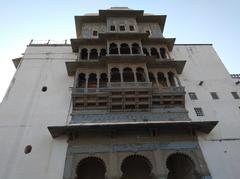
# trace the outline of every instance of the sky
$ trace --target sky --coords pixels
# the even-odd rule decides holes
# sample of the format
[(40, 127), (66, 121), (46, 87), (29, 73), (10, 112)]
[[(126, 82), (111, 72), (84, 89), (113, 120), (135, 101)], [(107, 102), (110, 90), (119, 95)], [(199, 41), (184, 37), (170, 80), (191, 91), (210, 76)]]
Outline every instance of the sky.
[(147, 13), (151, 13), (161, 15), (167, 15), (167, 19), (164, 31), (164, 36), (169, 38), (176, 37), (176, 43), (185, 43), (194, 44), (203, 43), (212, 44), (229, 72), (230, 74), (240, 73), (240, 55), (239, 51), (240, 31), (240, 0), (147, 0), (58, 0), (43, 0), (39, 1), (29, 0), (0, 0), (0, 101), (1, 101), (15, 72), (15, 68), (12, 62), (13, 58), (21, 57), (25, 50), (31, 39), (38, 40), (52, 40), (61, 41), (67, 39), (76, 38), (74, 15), (82, 15), (86, 13), (98, 12), (99, 9), (106, 9), (117, 6), (124, 7), (128, 7), (132, 9), (143, 10)]

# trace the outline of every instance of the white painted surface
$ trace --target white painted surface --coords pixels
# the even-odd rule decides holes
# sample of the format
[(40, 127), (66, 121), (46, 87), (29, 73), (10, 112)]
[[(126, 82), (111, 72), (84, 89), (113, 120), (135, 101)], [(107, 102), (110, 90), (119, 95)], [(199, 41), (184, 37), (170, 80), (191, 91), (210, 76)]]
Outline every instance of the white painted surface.
[[(62, 125), (66, 124), (69, 118), (69, 112), (71, 109), (71, 93), (70, 88), (73, 84), (73, 77), (69, 77), (66, 70), (65, 61), (75, 60), (76, 56), (73, 54), (70, 46), (29, 46), (26, 51), (24, 58), (14, 77), (12, 84), (0, 107), (0, 140), (1, 144), (0, 151), (0, 179), (38, 179), (42, 178), (53, 179), (57, 179), (62, 178), (63, 171), (67, 147), (67, 142), (66, 138), (62, 138), (52, 139), (47, 129), (47, 126), (56, 125)], [(186, 96), (186, 107), (189, 112), (190, 118), (195, 121), (202, 120), (216, 120), (220, 121), (216, 128), (208, 135), (199, 134), (200, 144), (204, 155), (211, 173), (214, 179), (235, 179), (239, 178), (240, 154), (239, 156), (240, 140), (240, 100), (234, 100), (230, 92), (235, 91), (240, 94), (239, 84), (238, 87), (231, 78), (212, 47), (208, 45), (176, 45), (171, 55), (177, 60), (187, 60), (183, 73), (179, 76), (183, 86), (185, 86), (187, 92), (195, 92), (199, 99), (195, 101), (191, 101), (187, 93)], [(204, 117), (197, 117), (194, 111), (193, 107), (202, 107), (205, 115)], [(33, 148), (30, 154), (24, 154), (24, 147), (31, 144)], [(217, 92), (220, 99), (215, 101), (210, 97), (210, 92)], [(41, 91), (42, 86), (47, 86), (48, 90), (44, 92)], [(202, 86), (197, 85), (200, 81), (204, 81)]]

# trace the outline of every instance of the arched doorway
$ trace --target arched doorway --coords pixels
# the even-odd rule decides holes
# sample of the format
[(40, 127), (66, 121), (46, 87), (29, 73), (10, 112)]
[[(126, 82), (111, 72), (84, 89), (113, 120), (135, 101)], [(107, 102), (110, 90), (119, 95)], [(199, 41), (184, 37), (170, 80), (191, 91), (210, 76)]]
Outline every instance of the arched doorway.
[(124, 43), (122, 45), (121, 43), (120, 49), (120, 53), (123, 54), (130, 54), (130, 49), (128, 44)]
[(109, 54), (118, 54), (118, 49), (117, 44), (113, 43), (111, 43), (109, 47)]
[(99, 82), (99, 86), (100, 88), (104, 88), (107, 87), (108, 79), (107, 74), (106, 73), (102, 73), (100, 76)]
[(174, 78), (174, 76), (175, 76), (173, 72), (168, 72), (168, 78), (170, 85), (171, 86), (175, 87), (176, 85)]
[(110, 81), (113, 82), (121, 82), (121, 78), (119, 69), (117, 68), (112, 68), (111, 71), (111, 76)]
[(124, 68), (123, 71), (123, 81), (126, 82), (134, 82), (134, 74), (132, 70), (133, 69), (126, 67), (128, 68)]
[(89, 76), (88, 81), (88, 88), (96, 88), (97, 86), (97, 75), (95, 73), (91, 73)]
[(86, 86), (86, 75), (84, 73), (80, 73), (78, 76), (78, 85), (76, 85), (80, 88), (85, 88)]
[(138, 155), (131, 155), (124, 159), (121, 166), (121, 169), (123, 173), (121, 179), (149, 179), (153, 178), (151, 176), (152, 167), (151, 163), (146, 157)]
[(88, 50), (85, 48), (81, 50), (81, 54), (79, 55), (81, 55), (81, 59), (88, 59)]
[(132, 46), (132, 54), (140, 54), (140, 49), (139, 44), (135, 43), (133, 43)]
[(199, 179), (201, 178), (197, 172), (195, 171), (195, 167), (194, 163), (191, 159), (191, 158), (184, 154), (178, 153), (174, 153), (176, 154), (173, 154), (168, 157), (167, 162), (166, 164), (169, 171), (167, 179)]
[(136, 73), (137, 81), (140, 82), (145, 82), (146, 80), (146, 76), (143, 68), (140, 67), (136, 69)]
[(76, 171), (77, 177), (76, 175), (75, 179), (105, 179), (105, 175), (106, 169), (104, 162), (100, 159), (96, 157), (89, 157), (80, 161), (78, 165), (77, 166)]

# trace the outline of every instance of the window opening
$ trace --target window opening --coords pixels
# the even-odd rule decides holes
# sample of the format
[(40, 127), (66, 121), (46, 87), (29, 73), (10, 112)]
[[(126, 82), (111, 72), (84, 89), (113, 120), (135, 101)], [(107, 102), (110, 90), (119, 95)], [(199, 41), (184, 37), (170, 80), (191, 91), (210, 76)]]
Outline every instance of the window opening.
[(196, 93), (192, 92), (190, 92), (188, 93), (191, 100), (197, 100), (198, 99)]
[(195, 112), (197, 116), (204, 116), (204, 114), (202, 108), (194, 108)]
[(219, 98), (216, 92), (210, 92), (210, 93), (212, 97), (212, 99), (219, 99)]

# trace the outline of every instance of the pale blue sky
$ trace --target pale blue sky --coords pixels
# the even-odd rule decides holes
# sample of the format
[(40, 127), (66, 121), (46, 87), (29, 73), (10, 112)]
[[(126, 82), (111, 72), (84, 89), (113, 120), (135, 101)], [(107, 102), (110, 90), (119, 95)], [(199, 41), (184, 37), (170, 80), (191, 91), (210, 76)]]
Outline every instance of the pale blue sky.
[(240, 73), (240, 56), (238, 43), (240, 40), (240, 0), (148, 0), (74, 0), (43, 0), (39, 1), (27, 0), (0, 0), (0, 52), (1, 56), (0, 63), (0, 102), (10, 82), (15, 70), (10, 59), (21, 56), (27, 45), (31, 39), (44, 40), (50, 39), (55, 40), (61, 40), (75, 38), (75, 29), (74, 16), (92, 12), (96, 12), (100, 9), (106, 9), (115, 6), (126, 6), (133, 9), (141, 9), (148, 13), (161, 14), (167, 15), (164, 37), (176, 37), (176, 43), (212, 43), (218, 54), (230, 73)]

